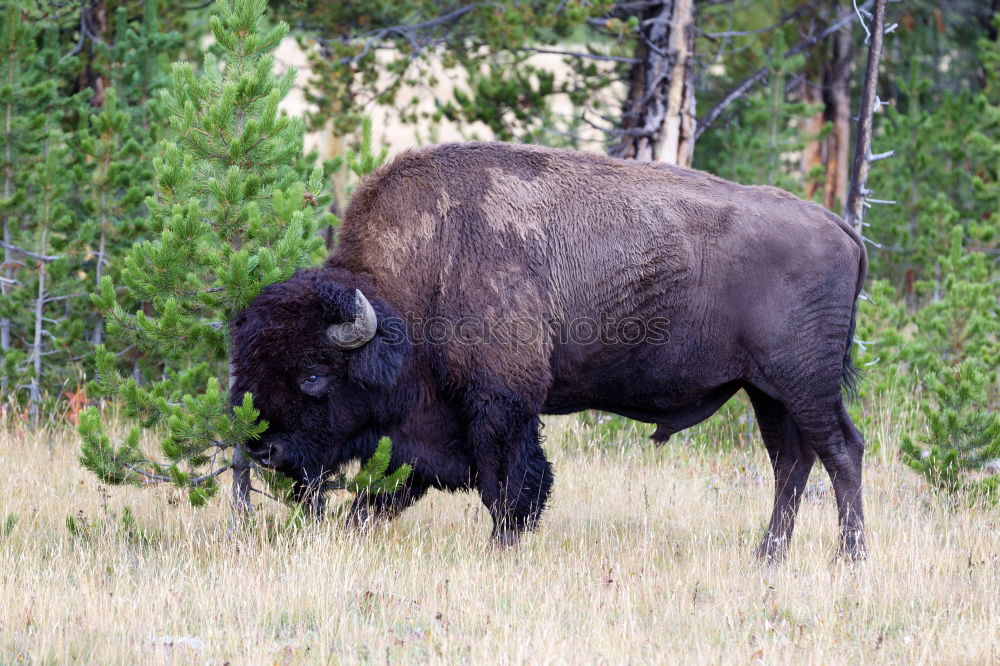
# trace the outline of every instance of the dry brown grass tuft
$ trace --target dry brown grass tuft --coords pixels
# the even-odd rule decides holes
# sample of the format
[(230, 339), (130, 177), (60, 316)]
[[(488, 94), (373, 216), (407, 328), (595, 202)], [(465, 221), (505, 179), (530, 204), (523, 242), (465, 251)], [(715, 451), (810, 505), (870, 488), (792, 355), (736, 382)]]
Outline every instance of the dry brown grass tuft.
[[(1000, 514), (994, 509), (949, 510), (927, 494), (919, 478), (896, 462), (890, 445), (868, 460), (866, 485), (871, 558), (860, 566), (835, 562), (835, 509), (825, 472), (815, 471), (787, 564), (768, 568), (751, 558), (769, 510), (772, 481), (760, 444), (727, 452), (675, 443), (656, 450), (642, 439), (639, 429), (628, 427), (610, 437), (569, 417), (549, 420), (547, 446), (558, 474), (553, 499), (540, 530), (517, 551), (495, 553), (485, 548), (489, 520), (475, 495), (432, 494), (390, 527), (365, 537), (345, 532), (335, 521), (294, 529), (281, 526), (286, 510), (265, 504), (260, 526), (237, 540), (227, 537), (225, 502), (197, 511), (166, 489), (113, 489), (107, 493), (75, 461), (78, 445), (72, 431), (0, 433), (0, 522), (0, 536), (0, 662), (63, 663), (550, 663), (1000, 663)], [(130, 505), (137, 524), (125, 526), (121, 512)], [(67, 527), (67, 516), (74, 516), (76, 537)]]

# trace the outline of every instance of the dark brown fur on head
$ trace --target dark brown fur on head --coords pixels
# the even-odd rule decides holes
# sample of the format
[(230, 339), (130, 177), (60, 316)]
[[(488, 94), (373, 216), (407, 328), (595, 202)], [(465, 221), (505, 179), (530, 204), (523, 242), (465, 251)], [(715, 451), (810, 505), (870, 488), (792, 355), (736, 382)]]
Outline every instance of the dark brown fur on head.
[(374, 339), (356, 350), (337, 349), (327, 337), (327, 327), (353, 320), (355, 313), (354, 295), (358, 279), (324, 269), (301, 271), (286, 282), (268, 286), (233, 320), (230, 329), (235, 380), (231, 394), (232, 404), (239, 404), (248, 392), (269, 427), (260, 439), (247, 444), (249, 454), (262, 464), (288, 474), (301, 485), (314, 484), (349, 460), (365, 457), (373, 452), (378, 432), (399, 419), (413, 400), (406, 383), (399, 381), (412, 349), (396, 312), (385, 301), (370, 295), (370, 301), (380, 321)]

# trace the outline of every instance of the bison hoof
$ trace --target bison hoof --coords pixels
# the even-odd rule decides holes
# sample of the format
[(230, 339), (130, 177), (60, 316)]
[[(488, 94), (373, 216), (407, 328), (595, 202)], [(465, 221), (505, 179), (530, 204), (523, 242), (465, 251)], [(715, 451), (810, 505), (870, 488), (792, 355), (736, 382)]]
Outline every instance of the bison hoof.
[(757, 558), (762, 562), (771, 565), (776, 565), (782, 563), (786, 559), (787, 553), (787, 544), (782, 540), (767, 538), (756, 550)]
[(502, 529), (504, 530), (495, 530), (492, 535), (490, 541), (490, 545), (497, 550), (506, 550), (516, 548), (520, 542), (522, 532), (518, 530)]
[(843, 560), (853, 562), (866, 560), (868, 555), (863, 535), (855, 532), (843, 538), (837, 555)]
[(350, 509), (346, 518), (347, 527), (355, 531), (363, 533), (371, 531), (377, 527), (387, 522), (386, 516), (381, 512), (363, 504), (359, 504)]

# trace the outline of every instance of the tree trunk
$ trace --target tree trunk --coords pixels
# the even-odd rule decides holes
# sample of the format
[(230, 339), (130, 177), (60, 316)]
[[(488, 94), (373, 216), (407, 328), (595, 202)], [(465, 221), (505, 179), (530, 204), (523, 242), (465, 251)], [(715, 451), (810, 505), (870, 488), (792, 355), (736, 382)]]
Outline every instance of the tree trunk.
[[(822, 130), (824, 122), (824, 115), (822, 109), (799, 120), (799, 130), (808, 140), (802, 152), (800, 169), (805, 182), (804, 198), (811, 200), (819, 187), (819, 181), (810, 175), (814, 168), (823, 164), (823, 142), (819, 136)], [(821, 92), (816, 85), (806, 79), (802, 84), (799, 96), (804, 104), (815, 106), (821, 102)]]
[[(250, 497), (252, 491), (251, 474), (251, 462), (245, 452), (243, 442), (235, 444), (231, 467), (233, 476), (231, 498), (231, 517), (230, 530), (234, 531), (242, 525), (253, 512), (253, 506)], [(232, 395), (232, 391), (236, 376), (231, 361), (229, 367), (229, 377), (228, 384), (230, 398)]]
[[(29, 358), (33, 373), (29, 386), (29, 413), (32, 426), (38, 426), (40, 418), (39, 410), (42, 396), (40, 388), (43, 369), (43, 343), (45, 319), (44, 314), (46, 298), (47, 261), (42, 258), (39, 262), (39, 271), (37, 293), (34, 308), (34, 330), (33, 341)], [(47, 227), (43, 227), (39, 247), (39, 253), (43, 255), (47, 253)], [(45, 224), (49, 219), (46, 213)]]
[[(825, 72), (824, 80), (826, 92), (825, 99), (825, 119), (832, 124), (832, 130), (826, 140), (825, 176), (823, 202), (825, 207), (833, 211), (846, 204), (847, 194), (850, 142), (850, 96), (853, 22), (836, 32), (832, 46), (832, 58)], [(844, 9), (839, 6), (836, 11), (839, 15)]]
[[(95, 282), (95, 291), (99, 291), (105, 262), (106, 244), (106, 239), (108, 232), (108, 218), (106, 185), (102, 185), (100, 195), (100, 214), (101, 220), (100, 224), (99, 245), (96, 259)], [(92, 335), (92, 343), (95, 347), (102, 344), (103, 330), (103, 317), (98, 316)], [(110, 157), (106, 157), (103, 166), (102, 181), (106, 178), (109, 165)]]
[[(333, 197), (329, 211), (340, 220), (346, 207), (347, 195), (347, 167), (342, 167), (331, 176), (331, 188)], [(330, 135), (330, 139), (324, 148), (324, 154), (320, 157), (325, 160), (345, 155), (346, 149), (346, 143), (344, 137), (334, 133), (332, 123), (328, 122), (325, 128)], [(331, 225), (324, 230), (324, 242), (328, 253), (332, 253), (337, 243), (337, 229)]]
[(243, 444), (239, 443), (235, 448), (231, 465), (233, 475), (231, 501), (231, 528), (235, 529), (247, 519), (253, 512), (253, 506), (250, 496), (252, 490), (250, 462), (244, 450)]
[(870, 41), (865, 76), (858, 117), (858, 126), (850, 187), (845, 208), (845, 219), (861, 233), (863, 220), (864, 198), (868, 194), (867, 183), (870, 165), (873, 159), (890, 156), (891, 152), (884, 155), (872, 157), (871, 150), (872, 126), (880, 60), (882, 48), (885, 12), (885, 0), (876, 0), (873, 19), (870, 28)]
[[(3, 195), (5, 200), (9, 200), (13, 193), (12, 131), (13, 111), (13, 102), (9, 101), (5, 108), (4, 184)], [(12, 232), (12, 220), (10, 214), (4, 213), (2, 223), (2, 233), (5, 244), (3, 273), (4, 281), (0, 286), (4, 294), (8, 293), (13, 279), (13, 253), (10, 246), (13, 241)], [(0, 350), (6, 351), (11, 347), (11, 320), (7, 317), (2, 317), (0, 321)], [(6, 83), (13, 88), (15, 81), (15, 59), (11, 53), (6, 74)]]
[[(80, 75), (81, 89), (89, 87), (93, 92), (89, 102), (92, 107), (99, 108), (104, 106), (106, 91), (109, 84), (107, 75), (102, 73), (97, 61), (101, 56), (101, 49), (95, 49), (95, 39), (92, 38), (86, 53), (85, 65)], [(108, 36), (108, 11), (103, 0), (95, 0), (92, 4), (83, 6), (80, 11), (85, 13), (87, 22), (97, 39), (105, 43), (110, 43)]]
[(616, 157), (648, 161), (661, 161), (690, 167), (693, 156), (695, 121), (694, 87), (692, 78), (695, 19), (693, 0), (667, 0), (649, 7), (640, 16), (640, 38), (636, 51), (636, 62), (630, 73), (628, 94), (623, 107), (620, 124), (621, 140), (609, 149), (609, 154)]

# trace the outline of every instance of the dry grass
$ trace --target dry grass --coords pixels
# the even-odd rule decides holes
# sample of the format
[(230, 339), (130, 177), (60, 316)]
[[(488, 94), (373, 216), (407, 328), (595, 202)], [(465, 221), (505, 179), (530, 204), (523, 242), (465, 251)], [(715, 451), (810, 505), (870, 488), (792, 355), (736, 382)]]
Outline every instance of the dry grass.
[[(457, 663), (926, 663), (1000, 663), (1000, 517), (995, 509), (949, 510), (927, 495), (920, 480), (894, 460), (889, 441), (868, 461), (867, 482), (871, 559), (855, 567), (835, 561), (835, 510), (826, 474), (815, 471), (788, 563), (773, 568), (756, 563), (750, 554), (764, 527), (772, 490), (766, 458), (759, 445), (726, 452), (676, 443), (653, 449), (633, 426), (613, 435), (566, 418), (551, 420), (546, 432), (558, 482), (542, 528), (517, 551), (495, 553), (484, 547), (489, 521), (475, 496), (434, 493), (388, 528), (366, 536), (347, 533), (334, 521), (295, 529), (281, 526), (282, 509), (264, 505), (262, 525), (238, 540), (227, 537), (225, 504), (194, 511), (166, 489), (114, 489), (104, 498), (95, 479), (75, 463), (77, 443), (70, 431), (28, 435), (11, 429), (0, 435), (0, 520), (12, 514), (18, 521), (0, 537), (0, 663)], [(122, 507), (130, 505), (140, 528), (121, 527)], [(76, 515), (77, 537), (66, 526), (67, 515)], [(718, 436), (705, 428), (692, 441)], [(893, 437), (886, 428), (872, 439)]]

